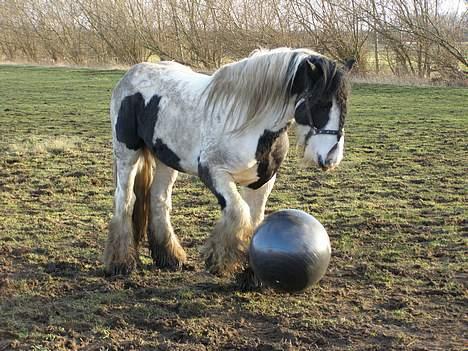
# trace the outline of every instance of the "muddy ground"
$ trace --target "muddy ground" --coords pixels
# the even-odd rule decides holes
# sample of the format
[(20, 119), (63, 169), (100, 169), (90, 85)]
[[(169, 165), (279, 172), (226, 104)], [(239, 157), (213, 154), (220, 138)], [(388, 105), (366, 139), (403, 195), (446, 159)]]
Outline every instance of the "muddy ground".
[(354, 85), (349, 117), (346, 123), (346, 156), (339, 169), (330, 173), (300, 168), (294, 146), (281, 170), (267, 209), (267, 213), (284, 208), (297, 208), (311, 213), (323, 223), (330, 235), (333, 252), (328, 272), (320, 283), (305, 293), (293, 295), (270, 291), (242, 292), (228, 279), (217, 278), (204, 272), (199, 250), (219, 215), (216, 200), (196, 178), (181, 174), (175, 188), (172, 220), (176, 231), (190, 259), (184, 271), (174, 272), (153, 269), (147, 248), (141, 251), (143, 267), (128, 277), (106, 278), (100, 259), (112, 210), (111, 138), (107, 112), (110, 90), (124, 72), (0, 65), (0, 350), (437, 350), (461, 350), (466, 348), (466, 243), (467, 148), (468, 122), (468, 89)]

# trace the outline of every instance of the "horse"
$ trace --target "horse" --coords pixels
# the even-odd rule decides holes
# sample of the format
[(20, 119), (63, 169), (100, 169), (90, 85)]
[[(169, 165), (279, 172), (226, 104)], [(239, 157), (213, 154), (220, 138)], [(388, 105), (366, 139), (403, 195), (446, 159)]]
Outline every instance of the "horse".
[(254, 229), (263, 219), (267, 199), (273, 188), (278, 170), (289, 149), (288, 130), (291, 124), (296, 124), (298, 144), (302, 146), (304, 163), (317, 165), (323, 170), (333, 169), (342, 161), (344, 146), (344, 126), (349, 92), (348, 73), (355, 61), (339, 63), (308, 49), (279, 48), (271, 50), (257, 50), (248, 57), (223, 66), (210, 75), (195, 72), (190, 68), (175, 62), (143, 63), (131, 67), (113, 89), (110, 107), (113, 146), (115, 191), (113, 216), (109, 224), (108, 236), (103, 255), (105, 273), (112, 275), (129, 274), (139, 263), (138, 249), (143, 236), (147, 236), (153, 264), (159, 268), (180, 269), (186, 261), (186, 254), (173, 230), (170, 219), (172, 189), (179, 171), (198, 176), (217, 199), (222, 214), (201, 251), (208, 271), (217, 275), (229, 275), (244, 267), (248, 256), (247, 247)]

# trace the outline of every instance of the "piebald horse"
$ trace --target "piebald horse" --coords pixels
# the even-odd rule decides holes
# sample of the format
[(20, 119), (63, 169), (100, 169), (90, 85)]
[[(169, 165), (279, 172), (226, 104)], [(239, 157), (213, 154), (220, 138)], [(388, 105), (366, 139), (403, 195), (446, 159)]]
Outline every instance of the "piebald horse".
[(344, 123), (347, 110), (348, 85), (346, 72), (352, 67), (353, 59), (341, 65), (315, 52), (305, 49), (282, 49), (258, 50), (246, 58), (223, 66), (211, 75), (200, 74), (183, 65), (174, 62), (146, 63), (138, 64), (129, 69), (113, 90), (110, 109), (113, 140), (115, 185), (114, 213), (109, 225), (109, 231), (104, 254), (105, 271), (111, 275), (128, 274), (138, 263), (138, 248), (143, 235), (147, 234), (153, 262), (157, 267), (180, 268), (186, 260), (186, 254), (173, 230), (170, 220), (172, 188), (179, 172), (197, 175), (218, 200), (222, 214), (202, 250), (208, 272), (220, 275), (234, 273), (246, 262), (248, 242), (254, 229), (263, 219), (266, 201), (274, 185), (276, 174), (287, 153), (289, 145), (287, 129), (295, 119), (299, 144), (303, 146), (305, 163), (317, 164), (323, 171), (336, 167), (343, 158), (344, 138)]

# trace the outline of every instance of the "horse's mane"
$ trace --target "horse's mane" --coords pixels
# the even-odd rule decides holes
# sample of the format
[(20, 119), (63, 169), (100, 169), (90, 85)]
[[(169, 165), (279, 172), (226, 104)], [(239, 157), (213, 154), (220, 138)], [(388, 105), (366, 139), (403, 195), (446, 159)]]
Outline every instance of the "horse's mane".
[(205, 105), (207, 115), (218, 119), (220, 113), (226, 113), (225, 129), (231, 131), (240, 131), (256, 124), (264, 118), (274, 118), (274, 125), (278, 124), (284, 117), (287, 111), (290, 94), (291, 85), (299, 65), (307, 55), (320, 55), (308, 49), (297, 49), (281, 48), (272, 50), (256, 50), (249, 57), (234, 63), (224, 65), (213, 74), (212, 79), (205, 91), (206, 96)]

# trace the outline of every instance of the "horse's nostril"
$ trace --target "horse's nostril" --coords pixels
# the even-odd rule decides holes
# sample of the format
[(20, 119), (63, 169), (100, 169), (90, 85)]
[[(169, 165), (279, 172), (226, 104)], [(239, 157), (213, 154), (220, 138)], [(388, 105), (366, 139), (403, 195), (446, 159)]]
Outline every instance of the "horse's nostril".
[(328, 162), (326, 162), (321, 155), (318, 155), (318, 163), (320, 167), (324, 170), (326, 170), (328, 167)]
[(337, 149), (339, 144), (337, 142), (330, 150), (328, 154), (330, 158), (330, 154), (331, 155), (335, 152), (336, 152)]

